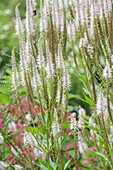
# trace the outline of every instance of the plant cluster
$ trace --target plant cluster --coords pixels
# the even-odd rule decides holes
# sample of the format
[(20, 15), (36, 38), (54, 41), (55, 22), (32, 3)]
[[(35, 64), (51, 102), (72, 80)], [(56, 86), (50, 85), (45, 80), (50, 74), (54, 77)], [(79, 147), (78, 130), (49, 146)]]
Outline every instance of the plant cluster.
[[(1, 159), (0, 164), (1, 168), (28, 169), (63, 169), (74, 169), (78, 170), (87, 169), (113, 169), (113, 91), (112, 87), (113, 79), (113, 0), (89, 0), (85, 1), (63, 0), (48, 0), (40, 1), (40, 23), (38, 28), (35, 22), (36, 10), (34, 10), (37, 4), (34, 0), (26, 0), (26, 19), (22, 22), (19, 11), (18, 6), (16, 6), (16, 33), (19, 39), (20, 61), (17, 65), (13, 48), (12, 53), (12, 91), (14, 98), (14, 102), (6, 107), (2, 106), (0, 118), (0, 135)], [(83, 101), (89, 104), (92, 112), (91, 117), (87, 116), (86, 112), (82, 107), (75, 113), (70, 113), (68, 104), (69, 92), (71, 85), (71, 78), (69, 74), (70, 64), (79, 79), (83, 82), (84, 88), (84, 97)], [(68, 50), (72, 52), (73, 58), (69, 56)], [(37, 38), (37, 31), (41, 33)], [(71, 65), (74, 60), (75, 66)]]

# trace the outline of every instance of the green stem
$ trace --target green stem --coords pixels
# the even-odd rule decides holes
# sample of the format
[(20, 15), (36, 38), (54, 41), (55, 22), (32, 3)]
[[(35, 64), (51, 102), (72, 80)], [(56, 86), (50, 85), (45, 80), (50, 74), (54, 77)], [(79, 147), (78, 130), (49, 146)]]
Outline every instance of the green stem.
[(46, 129), (46, 133), (47, 147), (47, 160), (48, 166), (48, 170), (50, 170), (50, 155), (49, 142), (49, 132), (48, 127), (49, 129), (49, 125), (48, 114), (47, 116), (47, 120)]

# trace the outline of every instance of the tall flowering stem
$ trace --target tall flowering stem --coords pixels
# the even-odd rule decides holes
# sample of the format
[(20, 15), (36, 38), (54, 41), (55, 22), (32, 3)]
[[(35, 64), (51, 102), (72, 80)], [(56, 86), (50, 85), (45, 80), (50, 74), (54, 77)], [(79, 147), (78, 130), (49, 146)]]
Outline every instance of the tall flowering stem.
[(78, 162), (77, 149), (77, 144), (78, 140), (77, 142), (78, 138), (78, 131), (77, 127), (76, 118), (74, 117), (73, 116), (72, 114), (70, 126), (70, 131), (71, 129), (74, 136), (74, 140), (75, 150), (75, 169), (78, 170)]
[[(41, 7), (40, 14), (41, 12), (40, 26), (40, 30), (42, 34), (36, 42), (36, 37), (34, 17), (33, 12), (34, 4), (34, 0), (26, 0), (26, 26), (21, 19), (18, 7), (17, 5), (16, 10), (16, 27), (17, 33), (19, 40), (20, 58), (19, 67), (19, 72), (17, 72), (17, 68), (15, 64), (14, 51), (12, 56), (13, 64), (12, 71), (13, 69), (13, 86), (17, 91), (17, 85), (18, 87), (22, 86), (25, 91), (27, 98), (28, 108), (30, 115), (29, 121), (32, 121), (33, 126), (35, 129), (36, 134), (33, 135), (36, 141), (39, 135), (38, 129), (37, 131), (33, 119), (33, 115), (35, 113), (42, 129), (45, 127), (44, 134), (46, 137), (46, 146), (47, 144), (46, 150), (48, 166), (48, 169), (50, 169), (50, 150), (52, 150), (53, 160), (55, 163), (59, 161), (57, 158), (57, 149), (55, 149), (55, 145), (59, 147), (59, 151), (61, 148), (61, 144), (59, 144), (58, 137), (55, 133), (54, 127), (55, 125), (56, 129), (59, 123), (57, 119), (57, 124), (55, 124), (54, 120), (56, 116), (59, 117), (59, 113), (61, 113), (61, 133), (58, 129), (59, 139), (62, 140), (63, 132), (63, 125), (66, 118), (67, 113), (68, 101), (68, 93), (70, 85), (70, 80), (68, 72), (67, 64), (65, 60), (66, 46), (65, 48), (66, 42), (66, 20), (65, 3), (63, 0), (61, 5), (59, 1), (56, 3), (62, 7), (63, 7), (62, 22), (65, 26), (62, 25), (62, 31), (63, 39), (57, 38), (59, 44), (55, 44), (56, 42), (55, 36), (57, 36), (58, 31), (57, 30), (58, 27), (57, 22), (55, 25), (55, 18), (54, 11), (58, 15), (62, 15), (60, 10), (58, 14), (58, 9), (54, 9), (54, 3), (50, 1), (44, 1), (44, 3), (41, 3)], [(32, 159), (30, 155), (30, 149), (28, 144), (28, 155), (30, 163), (32, 168), (35, 166), (32, 163)], [(62, 169), (63, 168), (63, 164), (61, 152), (58, 151), (61, 158)], [(40, 116), (37, 112), (37, 107), (39, 107), (41, 111), (38, 110), (40, 112)], [(32, 129), (28, 126), (27, 130)], [(45, 15), (47, 20), (44, 20)], [(26, 115), (25, 119), (29, 117)], [(21, 110), (23, 114), (23, 110), (21, 109)], [(41, 144), (37, 141), (39, 145)], [(33, 113), (33, 109), (34, 109), (34, 113)], [(43, 149), (43, 147), (40, 148)]]

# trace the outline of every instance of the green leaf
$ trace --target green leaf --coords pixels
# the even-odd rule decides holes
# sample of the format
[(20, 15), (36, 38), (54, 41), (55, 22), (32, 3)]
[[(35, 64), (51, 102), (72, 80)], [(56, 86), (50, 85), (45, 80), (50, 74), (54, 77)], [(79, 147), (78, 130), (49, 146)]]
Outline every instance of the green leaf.
[(67, 138), (68, 134), (64, 136), (61, 142), (61, 145), (64, 143)]
[(80, 162), (78, 162), (79, 167), (85, 168), (85, 170), (92, 170)]
[(69, 122), (65, 122), (63, 125), (63, 129), (65, 129), (69, 128), (69, 124), (71, 124)]
[(7, 70), (6, 68), (6, 72), (10, 75), (12, 74), (12, 70), (8, 68)]
[[(37, 150), (40, 150), (42, 152), (42, 149), (46, 153), (46, 150), (45, 150), (43, 145), (40, 145), (40, 148), (33, 145), (32, 145), (34, 148), (36, 148)], [(45, 147), (47, 149), (46, 147)], [(41, 149), (40, 149), (41, 148)]]
[(46, 141), (46, 138), (44, 130), (42, 128), (38, 128), (38, 132)]
[(71, 150), (69, 153), (70, 156), (74, 158), (75, 156), (75, 150)]
[(70, 148), (70, 149), (65, 150), (67, 151), (72, 151), (76, 149), (74, 148)]
[(77, 77), (82, 81), (86, 83), (87, 83), (87, 79), (86, 76), (78, 74), (77, 73)]
[(65, 164), (64, 169), (65, 170), (67, 168), (71, 160), (71, 159)]
[(113, 124), (109, 124), (107, 128), (106, 129), (107, 132), (109, 129), (112, 125)]
[(84, 94), (85, 100), (86, 98), (86, 104), (87, 102), (90, 106), (94, 107), (95, 106), (93, 101), (90, 99)]
[(86, 115), (85, 116), (85, 121), (86, 119), (89, 123), (90, 116)]
[(78, 95), (76, 95), (69, 93), (68, 97), (68, 101), (70, 99), (77, 98), (75, 99), (80, 99), (80, 96)]
[(68, 106), (67, 110), (68, 109), (67, 111), (71, 112), (72, 110), (73, 112), (73, 106), (69, 105)]
[(19, 93), (19, 96), (25, 96), (27, 94), (25, 93), (27, 92), (23, 91)]
[(54, 169), (55, 165), (54, 163), (51, 159), (51, 157), (50, 160), (50, 164)]
[(31, 127), (31, 125), (28, 129), (28, 127), (24, 127), (24, 130), (25, 128), (28, 132), (32, 132), (33, 135), (37, 133), (35, 132), (39, 130), (38, 129), (37, 127)]
[(1, 83), (11, 86), (12, 84), (10, 80), (8, 80), (4, 79), (6, 80), (1, 80)]
[(0, 94), (0, 104), (6, 104), (10, 103), (10, 96), (9, 96), (5, 94)]
[(48, 168), (48, 163), (43, 161), (44, 160), (42, 160), (38, 158), (38, 160), (44, 167)]
[[(46, 168), (48, 168), (48, 163), (43, 161), (44, 160), (42, 160), (38, 158), (38, 161)], [(50, 170), (54, 170), (55, 169), (51, 166), (50, 165)]]
[(92, 151), (87, 153), (90, 154), (92, 156), (98, 157), (106, 161), (107, 160), (105, 155), (101, 153)]
[[(2, 95), (0, 93), (0, 105), (3, 105), (4, 103), (4, 101), (2, 99)], [(1, 109), (1, 108), (0, 107), (0, 109)]]
[(36, 165), (42, 169), (44, 170), (48, 170), (48, 168), (44, 167), (42, 164), (40, 165), (36, 163), (34, 164)]
[(5, 80), (9, 80), (11, 83), (11, 77), (9, 76), (5, 77), (2, 77), (2, 80), (0, 81)]
[(85, 124), (81, 124), (84, 126), (90, 129), (92, 129), (96, 131), (97, 133), (98, 131), (98, 129), (92, 126), (87, 125)]
[(0, 93), (2, 93), (8, 95), (8, 96), (11, 95), (11, 91), (8, 87), (2, 86), (4, 87), (0, 87)]

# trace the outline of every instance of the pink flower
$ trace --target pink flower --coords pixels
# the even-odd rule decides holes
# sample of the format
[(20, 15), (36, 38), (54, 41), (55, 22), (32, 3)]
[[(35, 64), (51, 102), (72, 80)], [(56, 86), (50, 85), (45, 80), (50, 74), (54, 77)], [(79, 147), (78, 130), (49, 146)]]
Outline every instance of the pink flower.
[(22, 103), (22, 107), (23, 109), (27, 109), (29, 107), (24, 103)]
[(2, 108), (6, 107), (4, 105), (0, 105), (1, 109)]
[(68, 149), (72, 148), (72, 144), (70, 143), (69, 142), (66, 146), (66, 150), (70, 150)]
[[(11, 156), (7, 157), (7, 158), (10, 164), (11, 162), (12, 164), (12, 160), (14, 160), (15, 157), (13, 155), (12, 157)], [(13, 165), (14, 163), (15, 165), (15, 161), (13, 161)]]
[(22, 125), (21, 120), (19, 120), (17, 124), (17, 128), (20, 130), (24, 130), (23, 123)]
[(9, 109), (12, 114), (16, 113), (16, 109), (12, 107), (9, 108), (11, 109)]
[(16, 134), (15, 136), (14, 134), (13, 139), (16, 140), (17, 138)]
[(53, 156), (53, 152), (51, 150), (50, 152), (50, 156)]
[(100, 166), (100, 165), (98, 165), (97, 167), (99, 170)]
[(91, 148), (89, 149), (96, 152), (97, 151), (93, 148)]
[[(68, 143), (66, 146), (66, 150), (68, 150), (72, 148), (73, 147), (71, 143)], [(69, 150), (66, 155), (67, 155), (67, 159), (70, 159), (69, 151), (70, 152)]]
[(26, 158), (26, 152), (24, 151), (23, 150), (22, 155), (24, 155)]
[(36, 121), (36, 125), (39, 125), (40, 124), (38, 120)]
[(67, 118), (65, 119), (70, 120), (72, 116), (75, 118), (76, 118), (76, 113), (73, 113), (73, 114), (67, 117)]
[(84, 163), (87, 167), (88, 165), (88, 164), (87, 160), (84, 160)]
[(9, 116), (9, 118), (13, 116), (13, 113), (10, 113)]
[(2, 124), (3, 120), (1, 118), (0, 120), (0, 129), (4, 130), (3, 129), (3, 125)]
[(35, 114), (35, 110), (33, 108), (32, 110), (32, 114)]

